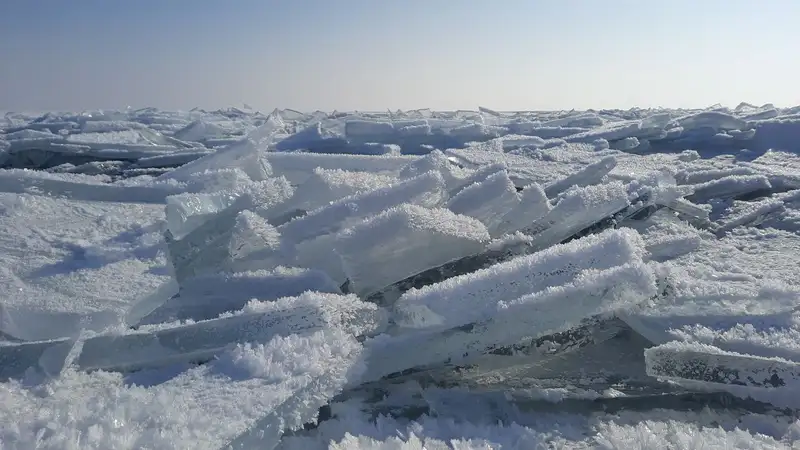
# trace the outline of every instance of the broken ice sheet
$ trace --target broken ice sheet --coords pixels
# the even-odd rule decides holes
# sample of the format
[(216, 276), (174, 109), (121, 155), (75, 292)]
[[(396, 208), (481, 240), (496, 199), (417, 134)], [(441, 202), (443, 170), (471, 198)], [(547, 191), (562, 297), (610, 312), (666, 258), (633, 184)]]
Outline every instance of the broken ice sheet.
[(458, 215), (444, 208), (428, 209), (412, 205), (401, 205), (376, 216), (338, 234), (331, 243), (341, 258), (344, 271), (351, 283), (351, 290), (363, 297), (413, 275), (458, 259), (481, 252), (490, 239), (489, 233), (481, 222), (468, 216)]
[(309, 334), (277, 337), (263, 344), (240, 344), (222, 353), (218, 359), (206, 365), (190, 369), (160, 384), (139, 386), (128, 384), (122, 374), (101, 372), (85, 373), (70, 371), (41, 387), (27, 388), (17, 382), (1, 385), (0, 399), (5, 407), (0, 410), (0, 423), (17, 425), (3, 430), (3, 443), (13, 446), (33, 441), (46, 448), (119, 449), (218, 449), (244, 436), (250, 437), (247, 442), (262, 448), (274, 448), (284, 431), (296, 429), (316, 418), (317, 411), (347, 383), (356, 381), (363, 370), (361, 345), (348, 333), (335, 329), (326, 329)]

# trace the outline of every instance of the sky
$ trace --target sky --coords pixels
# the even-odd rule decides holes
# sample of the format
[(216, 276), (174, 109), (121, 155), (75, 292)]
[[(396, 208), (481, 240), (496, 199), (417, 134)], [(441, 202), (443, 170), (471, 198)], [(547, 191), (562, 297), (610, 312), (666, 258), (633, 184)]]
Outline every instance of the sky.
[(594, 108), (735, 106), (740, 102), (786, 106), (800, 104), (800, 26), (800, 0), (356, 0), (4, 0), (0, 2), (0, 111), (23, 111), (109, 109), (152, 107), (181, 110), (249, 105), (265, 112), (277, 107), (302, 110), (473, 109), (482, 106), (498, 110), (582, 109)]

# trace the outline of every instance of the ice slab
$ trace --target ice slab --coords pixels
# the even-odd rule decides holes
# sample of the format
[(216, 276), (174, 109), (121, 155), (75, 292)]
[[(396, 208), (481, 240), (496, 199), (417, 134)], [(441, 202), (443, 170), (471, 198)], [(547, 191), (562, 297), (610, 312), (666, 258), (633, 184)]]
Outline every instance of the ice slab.
[(534, 183), (525, 187), (518, 195), (519, 201), (503, 217), (495, 232), (500, 235), (515, 232), (530, 226), (550, 212), (552, 208), (548, 201), (547, 197), (544, 190), (539, 184)]
[[(588, 271), (563, 285), (554, 285), (548, 288), (516, 298), (510, 295), (508, 300), (500, 300), (491, 307), (485, 308), (477, 321), (451, 328), (438, 326), (411, 334), (401, 334), (392, 338), (377, 339), (369, 343), (370, 353), (365, 379), (370, 380), (397, 373), (412, 368), (443, 364), (457, 364), (498, 348), (515, 344), (527, 337), (537, 337), (571, 329), (588, 317), (612, 313), (629, 309), (653, 296), (656, 292), (655, 279), (651, 270), (643, 263), (635, 262), (609, 269)], [(445, 320), (444, 324), (451, 325), (462, 321)], [(460, 315), (459, 310), (450, 313)]]
[(294, 195), (294, 190), (285, 178), (279, 177), (253, 183), (247, 183), (239, 187), (208, 193), (185, 193), (167, 197), (165, 211), (167, 222), (167, 226), (174, 238), (181, 239), (208, 221), (214, 219), (216, 215), (232, 214), (247, 209), (252, 209), (269, 218), (276, 218), (285, 209), (278, 206), (287, 201)]
[(231, 272), (266, 269), (270, 269), (285, 264), (293, 259), (293, 250), (282, 238), (279, 232), (262, 217), (252, 211), (246, 210), (233, 214), (232, 207), (228, 207), (223, 213), (192, 231), (189, 235), (179, 240), (167, 239), (167, 247), (175, 278), (181, 284), (187, 279), (197, 275), (215, 272)]
[[(237, 345), (220, 354), (220, 358), (206, 365), (189, 369), (161, 382), (152, 382), (168, 373), (150, 371), (124, 376), (120, 374), (68, 372), (46, 384), (48, 396), (37, 395), (17, 384), (8, 386), (4, 391), (4, 410), (0, 419), (6, 423), (16, 422), (20, 425), (4, 434), (4, 443), (26, 449), (28, 442), (46, 448), (110, 449), (114, 448), (187, 449), (250, 448), (275, 448), (284, 432), (303, 428), (303, 424), (314, 421), (318, 410), (349, 383), (358, 380), (363, 370), (363, 347), (345, 332), (332, 329), (308, 334), (274, 338), (265, 343)], [(47, 411), (49, 432), (42, 433), (41, 411)], [(182, 368), (173, 366), (172, 373), (180, 372)]]
[(415, 328), (436, 327), (455, 327), (478, 320), (488, 310), (493, 310), (499, 302), (508, 301), (552, 287), (572, 282), (584, 271), (603, 270), (622, 265), (641, 262), (644, 245), (638, 233), (628, 229), (610, 231), (580, 239), (526, 256), (520, 257), (474, 272), (446, 280), (440, 283), (408, 291), (394, 305), (398, 313), (397, 323), (403, 326)]
[(326, 234), (333, 233), (368, 216), (379, 213), (385, 210), (404, 203), (410, 203), (425, 207), (436, 207), (446, 200), (447, 194), (444, 180), (438, 172), (432, 171), (421, 175), (392, 185), (387, 187), (343, 198), (329, 205), (310, 212), (304, 216), (293, 220), (279, 227), (282, 236), (288, 240), (297, 243)]
[(374, 305), (360, 301), (353, 295), (345, 296), (334, 294), (307, 292), (295, 297), (286, 297), (275, 301), (250, 303), (241, 312), (195, 323), (164, 325), (140, 328), (136, 331), (125, 334), (108, 334), (95, 336), (84, 341), (74, 364), (80, 370), (103, 370), (126, 371), (145, 368), (160, 367), (178, 363), (207, 361), (231, 346), (241, 342), (263, 343), (277, 336), (288, 336), (292, 334), (313, 332), (329, 328), (340, 328), (353, 336), (368, 335), (382, 330), (385, 326), (385, 313)]
[(795, 390), (800, 384), (800, 363), (778, 358), (769, 358), (724, 351), (708, 344), (672, 342), (644, 350), (648, 375), (657, 377), (698, 381), (708, 383), (771, 388), (784, 387)]
[(318, 271), (300, 268), (289, 268), (279, 267), (270, 271), (265, 270), (227, 274), (213, 274), (195, 277), (185, 281), (178, 293), (139, 321), (137, 326), (191, 320), (199, 321), (212, 319), (224, 313), (241, 310), (250, 300), (269, 301), (284, 297), (296, 296), (308, 291), (328, 293), (341, 293), (339, 287), (325, 274)]
[(254, 181), (262, 181), (272, 176), (272, 169), (269, 163), (263, 156), (263, 152), (252, 139), (245, 139), (213, 153), (209, 155), (193, 161), (157, 178), (162, 181), (170, 180), (187, 181), (191, 175), (205, 172), (210, 169), (221, 168), (238, 168), (242, 170)]
[(522, 231), (534, 237), (533, 247), (542, 249), (558, 243), (602, 220), (623, 210), (630, 204), (628, 191), (626, 185), (618, 182), (569, 189), (553, 208), (543, 217), (527, 228)]
[(407, 165), (419, 158), (415, 156), (363, 155), (354, 155), (336, 154), (268, 152), (264, 156), (272, 168), (274, 176), (284, 176), (294, 185), (299, 185), (305, 183), (316, 168), (361, 172), (367, 172), (395, 176)]
[(478, 219), (486, 226), (492, 236), (497, 236), (503, 222), (504, 216), (519, 205), (520, 201), (516, 188), (505, 169), (488, 176), (485, 180), (470, 185), (462, 190), (448, 201), (447, 206), (453, 212)]
[(545, 188), (545, 192), (550, 199), (573, 186), (585, 186), (597, 184), (617, 166), (617, 160), (614, 156), (610, 156), (588, 165), (580, 171), (555, 182), (548, 184)]
[(308, 179), (304, 183), (297, 187), (295, 194), (287, 204), (287, 208), (296, 209), (307, 211), (313, 210), (342, 198), (386, 187), (396, 182), (397, 178), (391, 176), (366, 172), (316, 168)]
[(402, 205), (382, 213), (340, 233), (335, 238), (334, 247), (340, 257), (352, 291), (363, 297), (410, 276), (481, 251), (490, 238), (485, 226), (474, 218), (458, 215), (445, 209), (428, 209), (411, 205)]

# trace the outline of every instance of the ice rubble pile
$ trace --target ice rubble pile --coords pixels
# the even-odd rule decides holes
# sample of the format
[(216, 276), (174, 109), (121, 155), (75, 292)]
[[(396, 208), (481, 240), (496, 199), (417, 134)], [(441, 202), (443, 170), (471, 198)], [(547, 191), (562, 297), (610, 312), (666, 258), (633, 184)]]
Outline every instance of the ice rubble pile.
[(163, 111), (152, 108), (60, 114), (51, 112), (39, 116), (8, 112), (0, 123), (0, 167), (44, 169), (54, 173), (103, 174), (116, 179), (147, 175), (155, 176), (243, 139), (248, 133), (270, 121), (278, 123), (280, 137), (273, 145), (274, 150), (282, 152), (302, 151), (331, 154), (398, 155), (424, 155), (434, 149), (457, 148), (504, 138), (485, 148), (506, 149), (520, 146), (545, 148), (563, 143), (587, 143), (599, 147), (639, 153), (703, 148), (713, 153), (743, 150), (760, 151), (771, 149), (798, 151), (800, 146), (794, 137), (800, 129), (800, 108), (777, 108), (770, 104), (758, 107), (744, 103), (732, 110), (717, 106), (701, 110), (621, 110), (499, 113), (483, 107), (476, 111), (435, 112), (428, 110), (402, 111), (379, 113), (302, 113), (292, 110), (276, 110), (266, 115), (248, 108), (207, 111), (198, 108), (184, 112)]
[[(0, 330), (14, 342), (0, 346), (0, 376), (17, 379), (36, 371), (55, 376), (66, 369), (136, 372), (180, 364), (201, 365), (166, 383), (164, 389), (187, 389), (185, 403), (194, 395), (224, 395), (226, 388), (252, 396), (243, 411), (207, 411), (242, 421), (215, 436), (219, 444), (275, 446), (283, 433), (313, 421), (330, 401), (388, 389), (404, 380), (492, 389), (479, 373), (492, 370), (504, 391), (554, 376), (524, 369), (548, 366), (587, 349), (631, 344), (631, 333), (644, 338), (634, 350), (644, 360), (640, 371), (605, 366), (602, 387), (635, 398), (643, 387), (662, 392), (729, 392), (781, 407), (780, 396), (800, 389), (800, 321), (795, 281), (758, 275), (757, 259), (742, 249), (765, 229), (785, 233), (791, 243), (800, 229), (800, 159), (787, 151), (762, 151), (784, 138), (766, 129), (794, 130), (800, 111), (740, 105), (736, 110), (501, 114), (484, 109), (476, 113), (397, 112), (384, 115), (275, 112), (258, 124), (250, 112), (225, 118), (239, 127), (211, 122), (208, 114), (187, 124), (192, 115), (173, 116), (150, 110), (96, 116), (40, 117), (5, 135), (7, 164), (18, 165), (35, 148), (44, 159), (64, 151), (100, 159), (107, 135), (120, 132), (162, 137), (150, 146), (184, 146), (163, 155), (198, 155), (250, 126), (247, 137), (159, 176), (156, 181), (197, 188), (167, 196), (165, 244), (172, 272), (171, 282), (130, 309), (121, 329), (48, 340), (25, 339), (10, 316), (1, 318)], [(586, 379), (564, 373), (555, 378), (560, 386), (582, 386)], [(313, 360), (301, 363), (302, 355), (278, 354), (279, 350), (302, 352)], [(133, 167), (153, 157), (140, 155), (126, 163)], [(56, 170), (89, 173), (72, 163)], [(142, 148), (115, 144), (129, 156)], [(270, 366), (259, 365), (266, 353)]]

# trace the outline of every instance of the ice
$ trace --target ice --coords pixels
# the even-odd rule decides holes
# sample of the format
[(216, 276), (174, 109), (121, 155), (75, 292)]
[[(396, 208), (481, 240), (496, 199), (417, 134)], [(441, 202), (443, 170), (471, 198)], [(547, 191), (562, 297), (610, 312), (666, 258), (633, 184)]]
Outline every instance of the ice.
[(277, 336), (289, 336), (293, 334), (305, 334), (330, 328), (339, 328), (354, 336), (370, 335), (379, 332), (385, 327), (385, 314), (373, 304), (361, 302), (353, 296), (308, 292), (295, 297), (286, 297), (275, 301), (249, 303), (241, 312), (199, 322), (141, 327), (135, 331), (122, 334), (102, 334), (88, 338), (80, 344), (80, 351), (73, 363), (76, 368), (82, 370), (102, 370), (125, 371), (168, 366), (172, 364), (208, 361), (238, 343), (265, 343)]
[(503, 234), (517, 231), (525, 228), (531, 225), (541, 218), (548, 214), (551, 208), (544, 190), (540, 185), (533, 183), (522, 190), (519, 194), (519, 202), (502, 217), (502, 221), (497, 228), (497, 234)]
[(587, 165), (583, 170), (555, 182), (551, 183), (545, 187), (545, 193), (551, 198), (565, 191), (572, 186), (586, 186), (600, 183), (605, 176), (612, 171), (617, 164), (616, 158), (612, 156), (601, 159), (601, 161)]
[(675, 119), (676, 124), (686, 130), (701, 128), (710, 128), (715, 131), (726, 130), (744, 130), (748, 128), (746, 121), (725, 113), (710, 111), (705, 111)]
[(795, 391), (800, 384), (800, 363), (790, 361), (780, 358), (768, 358), (723, 351), (711, 345), (673, 342), (645, 350), (648, 374), (661, 377), (693, 380), (714, 383), (773, 388), (784, 387)]
[(438, 172), (432, 171), (390, 186), (343, 198), (327, 206), (322, 207), (310, 212), (304, 216), (293, 220), (279, 227), (281, 234), (287, 239), (297, 243), (322, 235), (335, 232), (358, 220), (404, 203), (410, 203), (425, 207), (436, 207), (445, 201), (447, 197), (446, 189), (444, 180)]
[(530, 448), (541, 446), (572, 448), (791, 448), (800, 442), (797, 385), (800, 375), (800, 278), (800, 156), (800, 109), (742, 104), (735, 108), (716, 105), (700, 109), (641, 108), (544, 111), (457, 110), (301, 111), (279, 108), (265, 115), (250, 107), (170, 112), (154, 108), (34, 114), (8, 112), (0, 121), (0, 415), (0, 444), (13, 448), (438, 448)]
[[(578, 275), (573, 281), (562, 285), (553, 285), (517, 298), (512, 294), (489, 297), (479, 312), (467, 315), (460, 309), (452, 312), (442, 320), (438, 317), (422, 331), (384, 340), (376, 339), (370, 346), (370, 356), (365, 377), (369, 380), (410, 369), (444, 362), (455, 363), (483, 354), (499, 347), (516, 344), (526, 337), (543, 336), (572, 328), (590, 316), (628, 310), (656, 293), (655, 279), (652, 272), (643, 264), (636, 262), (604, 270), (590, 270)], [(478, 319), (463, 326), (449, 327), (471, 319)], [(516, 288), (515, 293), (525, 292)]]
[(165, 212), (168, 228), (174, 239), (182, 239), (207, 222), (224, 215), (235, 214), (245, 209), (253, 209), (270, 218), (278, 217), (283, 210), (278, 207), (293, 196), (294, 190), (284, 177), (278, 177), (254, 183), (244, 183), (229, 189), (224, 189), (209, 193), (184, 193), (166, 198), (166, 205)]
[(626, 186), (618, 182), (612, 182), (606, 184), (569, 189), (553, 208), (545, 216), (538, 220), (524, 231), (535, 236), (534, 247), (539, 248), (546, 248), (563, 240), (603, 219), (623, 210), (630, 204)]
[(481, 251), (489, 240), (489, 234), (485, 226), (477, 220), (456, 214), (445, 209), (428, 209), (411, 205), (400, 205), (342, 232), (336, 236), (333, 247), (341, 258), (344, 270), (350, 282), (350, 290), (363, 297), (410, 276)]
[(419, 289), (411, 289), (397, 301), (396, 308), (405, 319), (397, 322), (409, 327), (428, 327), (430, 321), (452, 327), (466, 324), (480, 318), (486, 308), (495, 308), (498, 302), (508, 301), (552, 287), (568, 283), (585, 270), (600, 270), (640, 261), (644, 250), (639, 234), (631, 230), (612, 230), (596, 236), (591, 236), (499, 264), (465, 275), (448, 279), (440, 283)]
[(372, 138), (380, 138), (394, 133), (394, 127), (392, 123), (386, 122), (359, 120), (349, 120), (346, 122), (345, 133), (348, 138), (353, 138), (363, 140), (368, 140)]
[(458, 175), (457, 170), (445, 154), (435, 149), (434, 151), (425, 156), (414, 161), (403, 167), (399, 173), (400, 179), (406, 179), (411, 178), (433, 171), (438, 171), (442, 176), (449, 186), (455, 187), (457, 182), (460, 186), (460, 182)]
[(689, 200), (700, 203), (704, 203), (713, 198), (732, 198), (765, 191), (770, 191), (772, 186), (768, 178), (762, 175), (731, 175), (719, 179), (706, 182), (694, 186), (695, 193), (688, 197)]
[[(261, 439), (250, 443), (272, 449), (284, 431), (291, 431), (314, 419), (317, 409), (363, 371), (361, 364), (361, 346), (346, 334), (335, 330), (326, 330), (305, 336), (277, 337), (263, 344), (241, 345), (224, 352), (220, 359), (205, 366), (191, 369), (155, 386), (129, 384), (123, 376), (98, 372), (91, 374), (70, 372), (46, 386), (51, 395), (41, 396), (16, 384), (4, 386), (1, 394), (5, 405), (0, 422), (17, 425), (4, 431), (3, 443), (20, 448), (36, 445), (48, 448), (125, 449), (145, 448), (160, 449), (216, 449), (230, 444), (242, 434), (255, 432)], [(298, 403), (305, 408), (291, 408), (279, 417), (270, 416), (284, 405)], [(272, 422), (262, 422), (269, 417), (275, 418)]]
[(170, 238), (167, 242), (168, 252), (175, 276), (179, 283), (193, 276), (217, 271), (228, 272), (269, 269), (285, 264), (293, 259), (293, 250), (283, 238), (276, 228), (268, 223), (266, 219), (249, 210), (237, 211), (233, 205), (217, 216), (198, 227), (182, 239), (176, 240)]
[(312, 174), (314, 169), (319, 168), (331, 170), (341, 170), (359, 172), (369, 172), (378, 174), (397, 175), (404, 167), (419, 158), (414, 156), (368, 155), (330, 154), (300, 153), (268, 152), (263, 156), (270, 165), (275, 176), (285, 176), (293, 185), (300, 185), (307, 181)]
[(286, 297), (299, 295), (307, 291), (330, 293), (342, 293), (325, 273), (307, 269), (278, 267), (269, 271), (265, 270), (224, 274), (211, 274), (192, 278), (183, 283), (178, 293), (139, 321), (137, 325), (152, 325), (177, 321), (193, 320), (198, 321), (212, 319), (226, 312), (241, 310), (250, 300), (268, 301)]
[(497, 236), (505, 215), (519, 205), (520, 201), (515, 186), (508, 176), (508, 172), (504, 170), (488, 176), (485, 180), (473, 184), (465, 188), (449, 200), (447, 207), (455, 213), (474, 217), (482, 222), (493, 236)]
[(349, 171), (338, 169), (331, 169), (315, 168), (312, 173), (311, 177), (297, 188), (294, 196), (289, 203), (292, 209), (307, 211), (313, 210), (342, 198), (386, 187), (396, 182), (397, 178), (391, 176), (367, 172)]

